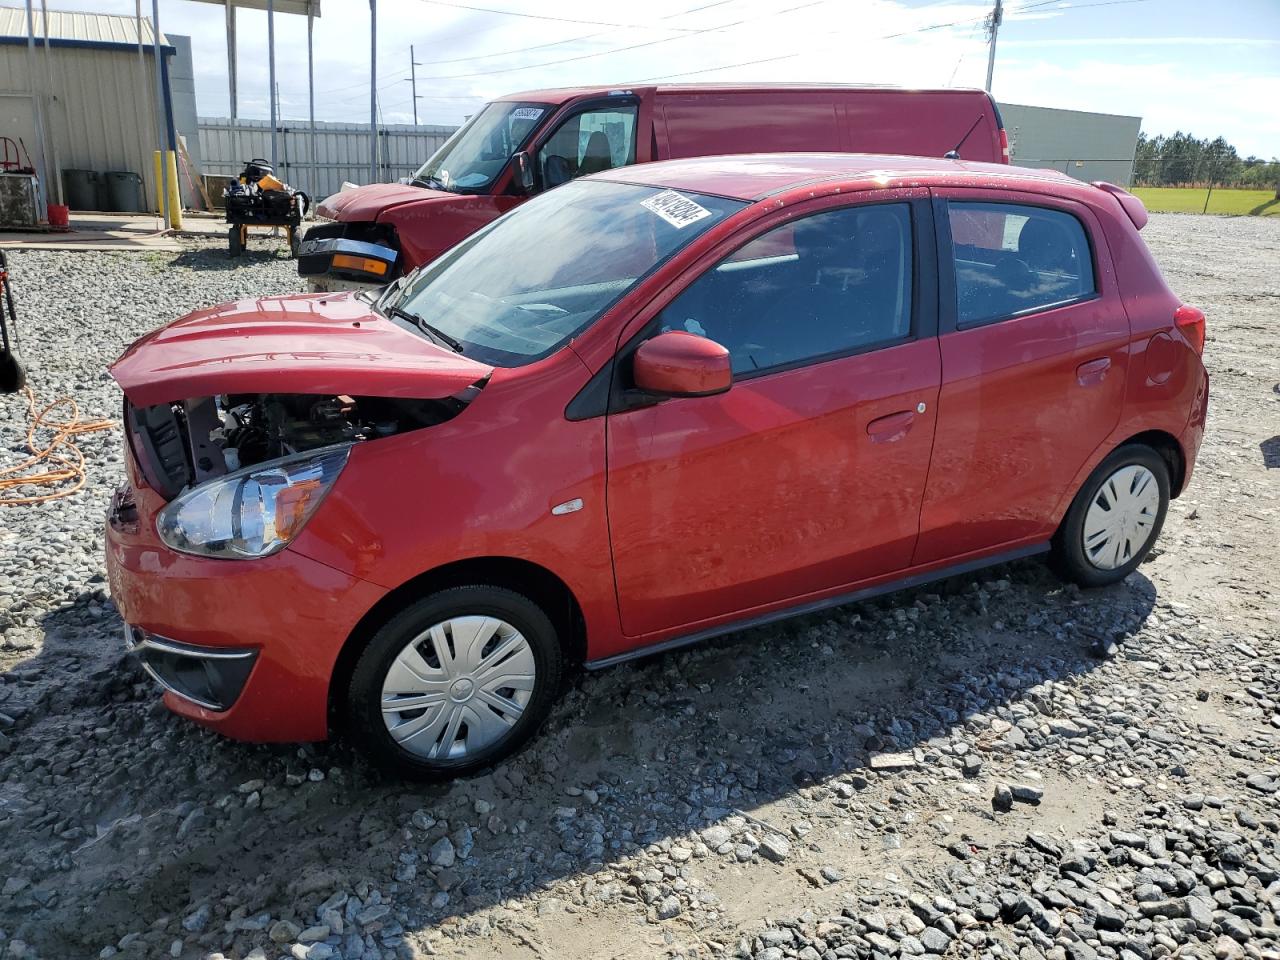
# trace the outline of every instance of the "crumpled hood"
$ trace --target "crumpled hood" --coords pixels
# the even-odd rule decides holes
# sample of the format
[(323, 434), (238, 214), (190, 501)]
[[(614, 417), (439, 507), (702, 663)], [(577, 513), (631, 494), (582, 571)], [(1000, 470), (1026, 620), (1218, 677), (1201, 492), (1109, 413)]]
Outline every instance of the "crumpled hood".
[(344, 222), (365, 222), (376, 221), (380, 215), (394, 207), (409, 203), (438, 198), (457, 198), (456, 194), (427, 188), (396, 183), (398, 184), (373, 184), (338, 192), (324, 199), (317, 208), (320, 216)]
[(109, 370), (135, 406), (142, 407), (188, 398), (241, 393), (304, 393), (431, 399), (453, 396), (492, 373), (492, 367), (456, 354), (396, 325), (372, 310), (368, 304), (349, 293), (284, 296), (226, 303), (190, 314), (133, 342)]

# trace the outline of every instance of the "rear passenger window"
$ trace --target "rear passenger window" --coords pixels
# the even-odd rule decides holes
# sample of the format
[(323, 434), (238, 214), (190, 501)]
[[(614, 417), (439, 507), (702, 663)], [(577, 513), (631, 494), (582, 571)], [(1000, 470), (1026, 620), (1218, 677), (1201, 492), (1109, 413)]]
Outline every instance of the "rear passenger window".
[(1089, 245), (1083, 224), (1074, 216), (1062, 211), (1023, 205), (951, 201), (948, 205), (955, 267), (958, 327), (964, 328), (1090, 298), (1096, 291)]
[(908, 203), (855, 206), (820, 213), (778, 227), (755, 238), (698, 278), (665, 308), (657, 320), (662, 330), (684, 330), (714, 339), (729, 350), (735, 375), (744, 375), (901, 341), (910, 336), (912, 311), (912, 220)]

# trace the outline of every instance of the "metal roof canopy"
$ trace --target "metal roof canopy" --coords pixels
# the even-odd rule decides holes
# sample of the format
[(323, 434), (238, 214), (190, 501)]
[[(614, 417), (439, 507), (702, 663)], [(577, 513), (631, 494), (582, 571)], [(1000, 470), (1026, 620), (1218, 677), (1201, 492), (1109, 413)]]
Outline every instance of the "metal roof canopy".
[(241, 8), (266, 11), (268, 18), (269, 91), (271, 134), (271, 164), (274, 169), (277, 163), (278, 126), (275, 71), (274, 16), (276, 12), (292, 15), (305, 15), (307, 19), (307, 48), (311, 167), (314, 176), (314, 125), (315, 121), (314, 96), (313, 21), (321, 15), (320, 0), (196, 0), (225, 7), (225, 27), (228, 62), (230, 117), (235, 120), (237, 113), (236, 25), (236, 9)]

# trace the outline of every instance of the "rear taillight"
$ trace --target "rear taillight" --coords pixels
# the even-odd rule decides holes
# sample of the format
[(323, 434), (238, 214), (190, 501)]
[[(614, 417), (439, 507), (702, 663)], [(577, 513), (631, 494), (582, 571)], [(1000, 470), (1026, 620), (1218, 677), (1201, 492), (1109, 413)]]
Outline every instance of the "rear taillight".
[(1010, 153), (1008, 137), (1006, 131), (1003, 127), (999, 129), (999, 137), (1003, 162), (1010, 163)]
[(1174, 316), (1175, 325), (1199, 356), (1202, 355), (1205, 343), (1206, 331), (1206, 318), (1204, 312), (1194, 306), (1182, 305), (1176, 309)]

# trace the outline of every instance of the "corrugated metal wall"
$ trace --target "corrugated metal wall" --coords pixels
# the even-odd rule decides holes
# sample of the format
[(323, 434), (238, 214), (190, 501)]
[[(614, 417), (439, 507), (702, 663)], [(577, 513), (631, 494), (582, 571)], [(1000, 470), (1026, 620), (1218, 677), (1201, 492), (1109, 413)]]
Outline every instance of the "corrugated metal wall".
[[(154, 66), (149, 48), (144, 56), (144, 65), (140, 67), (136, 51), (53, 46), (49, 52), (53, 75), (53, 98), (42, 96), (45, 129), (50, 141), (50, 156), (63, 169), (86, 169), (98, 171), (130, 171), (143, 176), (150, 199), (154, 149), (157, 144), (154, 117)], [(0, 45), (0, 95), (30, 96), (26, 46), (5, 44)], [(42, 44), (35, 49), (36, 86), (42, 93), (49, 88)], [(52, 184), (45, 184), (50, 201), (56, 196)], [(34, 155), (36, 146), (28, 139), (27, 146)], [(14, 135), (1, 128), (0, 135)]]
[(1000, 108), (1010, 143), (1011, 162), (1022, 166), (1057, 169), (1083, 181), (1105, 180), (1127, 188), (1131, 183), (1141, 118), (1134, 117), (1000, 103)]
[[(306, 121), (283, 121), (277, 131), (277, 172), (281, 179), (319, 199), (338, 191), (344, 180), (362, 184), (369, 182), (370, 132), (367, 126), (335, 122), (316, 122), (314, 169), (311, 163), (309, 126)], [(235, 176), (250, 158), (270, 158), (270, 121), (202, 117), (198, 123), (204, 173)], [(442, 126), (388, 125), (379, 129), (379, 182), (390, 182), (413, 173), (457, 128)]]

